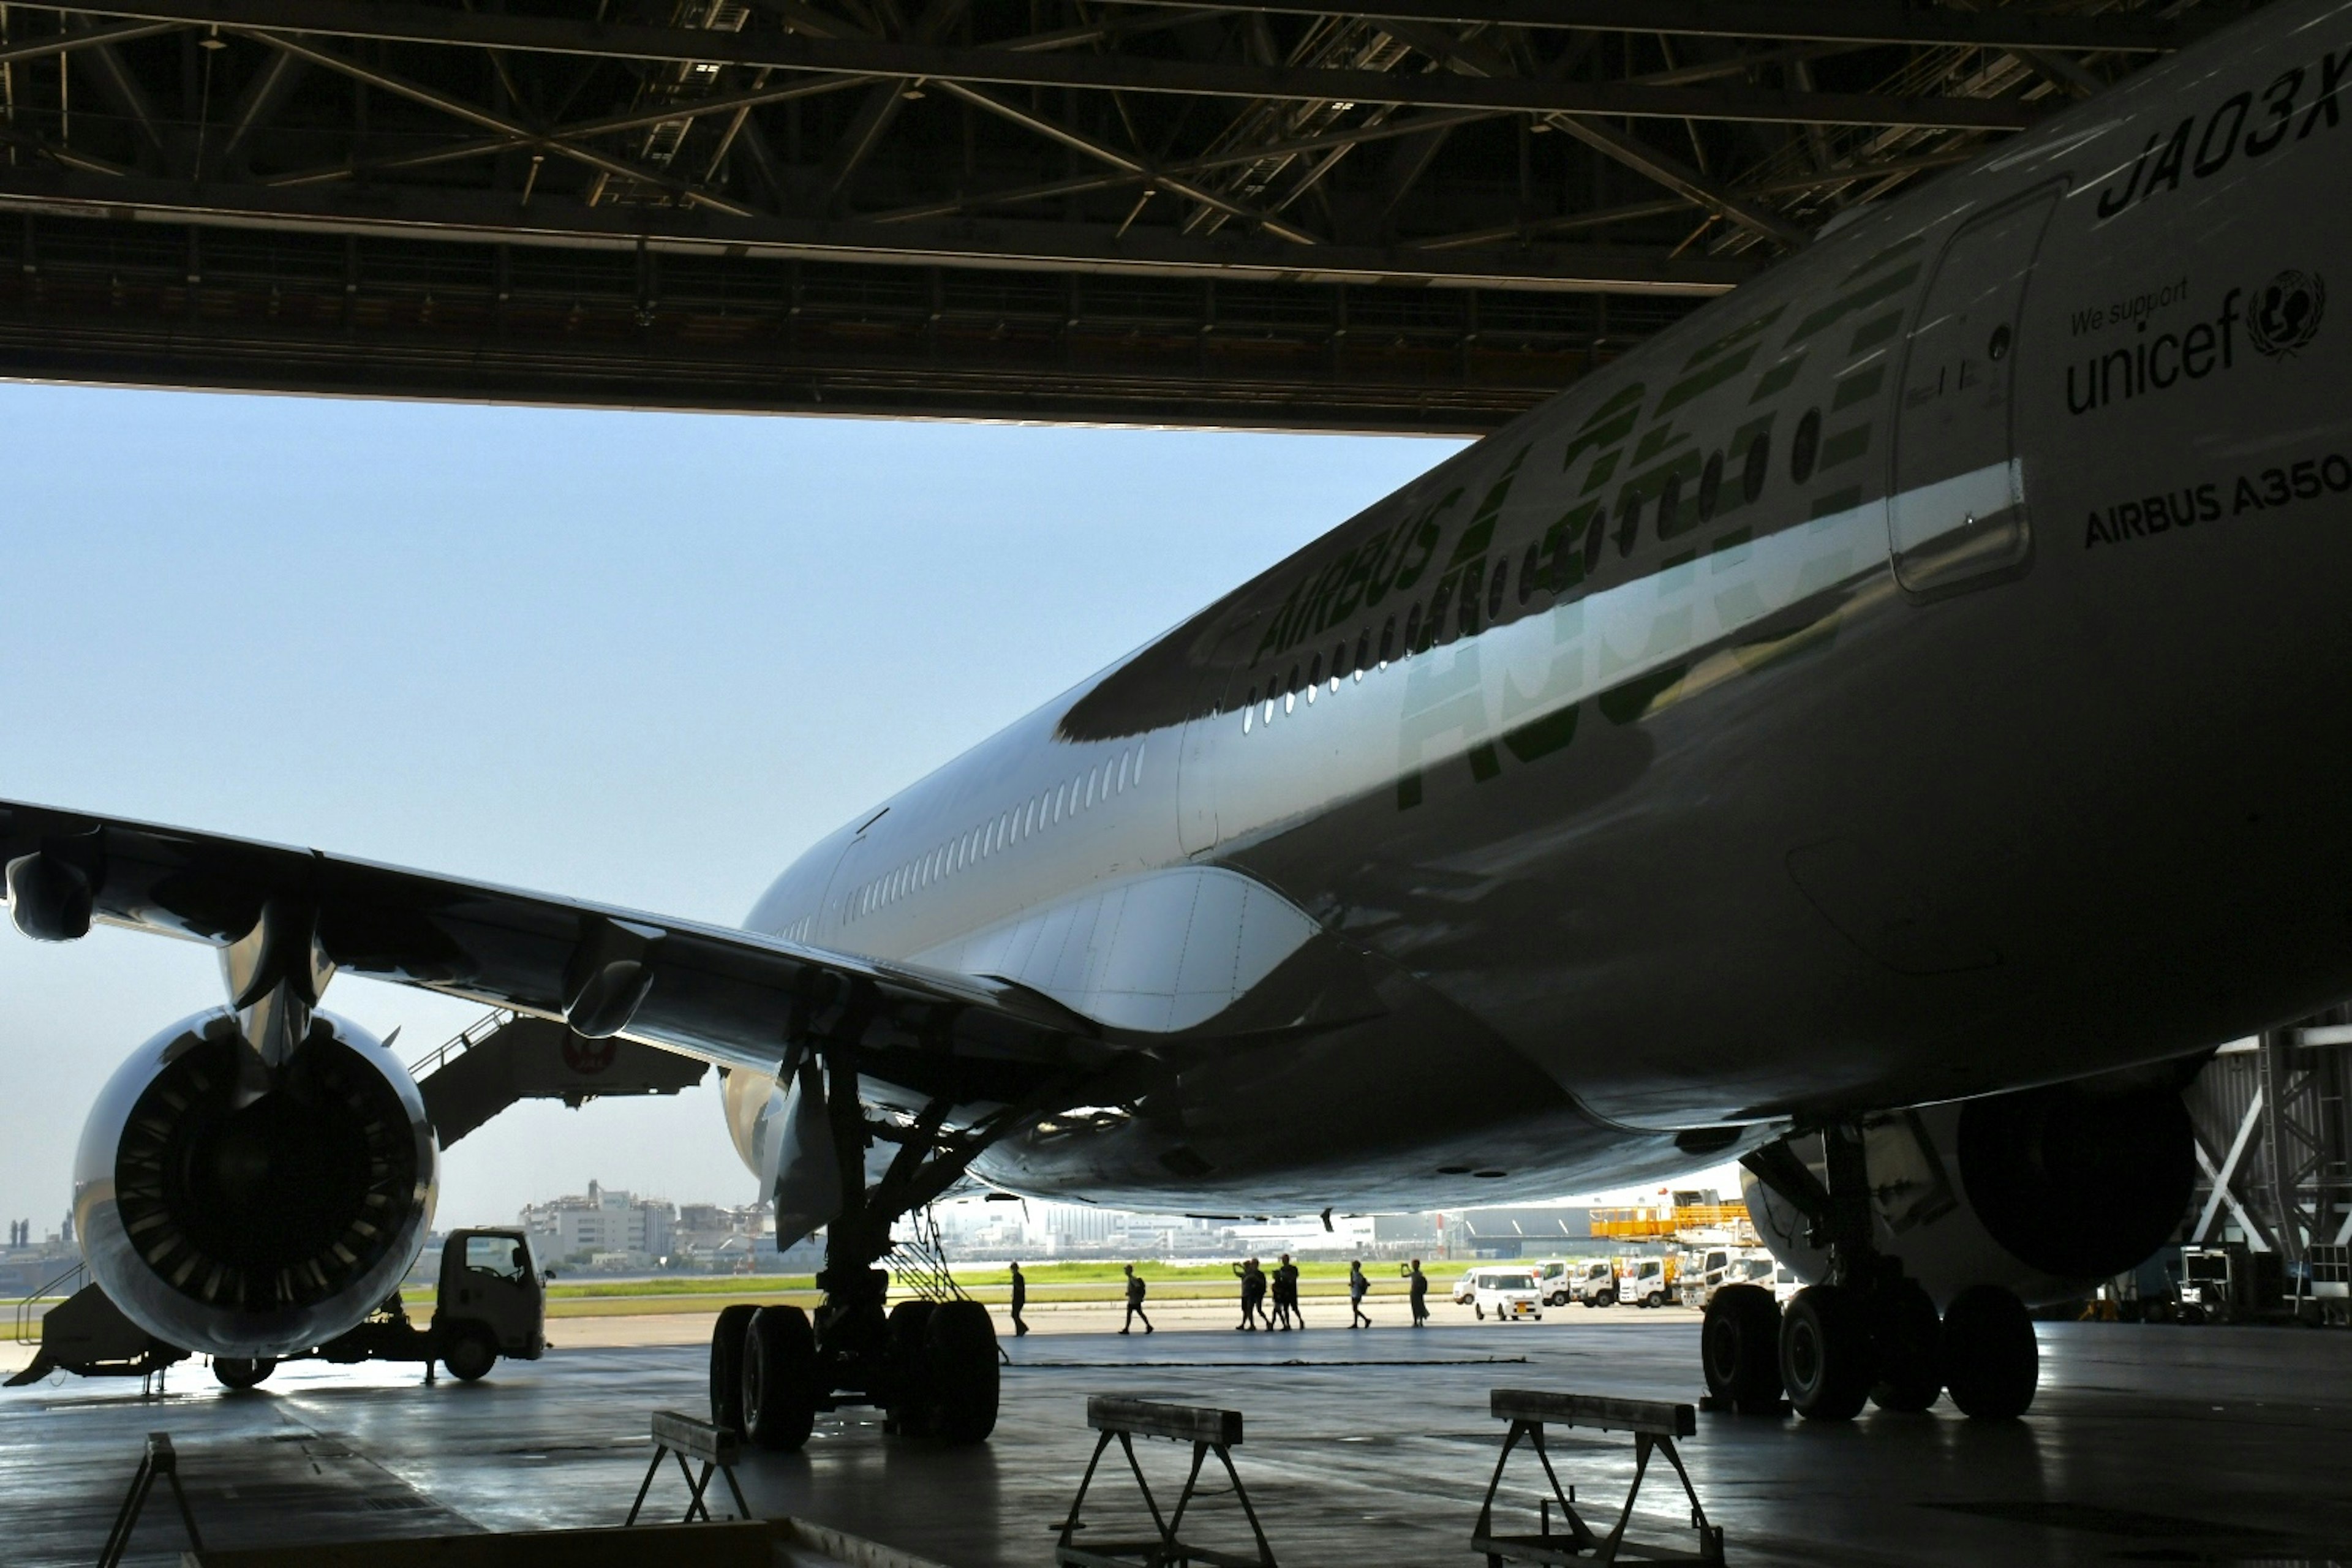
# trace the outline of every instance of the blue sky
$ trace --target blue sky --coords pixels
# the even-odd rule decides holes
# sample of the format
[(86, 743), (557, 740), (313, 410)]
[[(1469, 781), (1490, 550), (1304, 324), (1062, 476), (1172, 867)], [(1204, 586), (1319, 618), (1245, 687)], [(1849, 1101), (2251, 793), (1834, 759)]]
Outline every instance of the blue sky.
[[(0, 501), (7, 583), (0, 614), (0, 795), (207, 828), (731, 923), (812, 840), (1441, 460), (1458, 444), (1431, 440), (612, 413), (0, 385), (0, 425), (15, 437)], [(141, 1039), (219, 996), (209, 950), (106, 930), (62, 949), (0, 932), (0, 1215), (52, 1230), (68, 1205), (73, 1144), (97, 1088)], [(752, 1196), (708, 1089), (675, 1101), (518, 1108), (465, 1141), (446, 1159), (441, 1214), (451, 1222), (509, 1219), (520, 1204), (602, 1181), (685, 1199)], [(327, 1004), (422, 1052), (478, 1016), (466, 1005), (346, 978)]]

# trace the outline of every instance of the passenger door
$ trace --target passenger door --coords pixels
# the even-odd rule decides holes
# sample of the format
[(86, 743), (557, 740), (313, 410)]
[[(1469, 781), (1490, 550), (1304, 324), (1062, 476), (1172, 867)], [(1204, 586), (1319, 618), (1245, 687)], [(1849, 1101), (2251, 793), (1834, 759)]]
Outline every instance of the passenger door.
[(2032, 536), (2013, 426), (2015, 367), (2022, 348), (2023, 305), (2041, 239), (2062, 190), (2053, 184), (1969, 221), (1953, 237), (1937, 260), (1906, 346), (1895, 422), (1888, 521), (1895, 576), (1915, 598), (1937, 598), (2021, 576), (2031, 563)]

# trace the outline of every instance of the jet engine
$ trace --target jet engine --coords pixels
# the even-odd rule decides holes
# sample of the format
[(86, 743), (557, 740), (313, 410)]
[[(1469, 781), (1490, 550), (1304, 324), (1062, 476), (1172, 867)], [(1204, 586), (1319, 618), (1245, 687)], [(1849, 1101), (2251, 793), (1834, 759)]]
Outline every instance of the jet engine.
[(168, 1343), (216, 1355), (272, 1358), (320, 1344), (358, 1323), (398, 1288), (433, 1221), (439, 1148), (415, 1081), (378, 1039), (348, 1021), (317, 1012), (305, 1037), (259, 1094), (240, 1084), (238, 1017), (226, 1007), (196, 1015), (158, 1033), (122, 1064), (100, 1096), (85, 1126), (76, 1159), (74, 1215), (85, 1258), (107, 1297), (140, 1327)]
[[(2004, 1285), (2031, 1305), (2066, 1300), (2141, 1263), (2177, 1234), (2190, 1198), (2195, 1170), (2191, 1125), (2175, 1077), (2084, 1080), (1896, 1113), (1867, 1123), (1864, 1139), (1878, 1248), (1898, 1258), (1941, 1308), (1971, 1284)], [(1751, 1171), (1743, 1174), (1744, 1194), (1761, 1237), (1776, 1258), (1809, 1281), (1826, 1272), (1826, 1253), (1810, 1242), (1808, 1220), (1790, 1199), (1763, 1185)], [(1793, 1149), (1819, 1177), (1825, 1175), (1818, 1138), (1798, 1139)]]

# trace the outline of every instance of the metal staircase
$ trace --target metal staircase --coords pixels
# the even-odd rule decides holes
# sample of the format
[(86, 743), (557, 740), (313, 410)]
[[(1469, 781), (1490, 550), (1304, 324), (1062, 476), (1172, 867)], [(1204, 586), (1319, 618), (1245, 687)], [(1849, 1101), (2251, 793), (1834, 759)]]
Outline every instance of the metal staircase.
[(410, 1067), (443, 1148), (448, 1147), (514, 1103), (526, 1099), (558, 1100), (574, 1109), (595, 1098), (675, 1094), (699, 1082), (709, 1068), (706, 1062), (618, 1038), (593, 1039), (576, 1034), (562, 1022), (495, 1009)]

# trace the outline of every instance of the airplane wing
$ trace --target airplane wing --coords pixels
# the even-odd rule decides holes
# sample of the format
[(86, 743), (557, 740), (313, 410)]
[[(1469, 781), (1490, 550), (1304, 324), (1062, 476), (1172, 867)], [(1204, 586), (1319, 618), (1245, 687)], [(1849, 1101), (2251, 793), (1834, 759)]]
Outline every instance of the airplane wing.
[(1044, 1078), (1101, 1066), (1119, 1053), (1095, 1023), (1019, 984), (835, 952), (754, 933), (286, 847), (23, 804), (0, 801), (0, 850), (13, 916), (26, 934), (59, 941), (79, 935), (92, 921), (232, 947), (307, 935), (318, 973), (350, 973), (570, 1023), (580, 1034), (616, 1036), (731, 1066), (774, 1071), (791, 1043), (856, 1045), (861, 1073), (928, 1098), (944, 1095), (959, 1104), (1016, 1102)]

